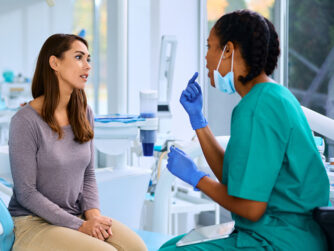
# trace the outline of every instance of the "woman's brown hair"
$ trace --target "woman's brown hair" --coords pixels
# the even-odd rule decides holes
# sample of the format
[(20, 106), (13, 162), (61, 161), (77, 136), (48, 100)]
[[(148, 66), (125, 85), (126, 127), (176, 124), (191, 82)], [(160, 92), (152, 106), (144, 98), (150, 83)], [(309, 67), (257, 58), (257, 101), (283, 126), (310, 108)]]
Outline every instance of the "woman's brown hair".
[[(71, 47), (73, 42), (77, 40), (85, 44), (88, 49), (88, 44), (86, 40), (78, 36), (71, 34), (54, 34), (47, 39), (43, 45), (39, 54), (32, 82), (32, 96), (35, 98), (44, 95), (44, 100), (41, 113), (41, 116), (46, 123), (59, 135), (59, 139), (61, 139), (63, 135), (62, 129), (55, 118), (54, 113), (59, 101), (60, 96), (58, 79), (54, 71), (50, 66), (49, 59), (52, 55), (60, 59), (63, 57), (64, 52), (68, 51)], [(67, 106), (67, 112), (70, 124), (74, 134), (74, 140), (80, 143), (86, 142), (92, 139), (94, 135), (92, 127), (87, 118), (87, 99), (84, 90), (78, 89), (74, 89), (71, 95), (71, 97)]]

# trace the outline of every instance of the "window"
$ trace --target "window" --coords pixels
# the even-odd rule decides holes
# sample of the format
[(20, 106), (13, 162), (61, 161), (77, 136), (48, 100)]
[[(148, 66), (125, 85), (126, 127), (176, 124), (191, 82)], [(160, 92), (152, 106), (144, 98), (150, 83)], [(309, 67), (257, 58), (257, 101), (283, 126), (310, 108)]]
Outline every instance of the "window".
[(249, 9), (257, 12), (261, 14), (270, 20), (273, 20), (275, 0), (207, 0), (207, 7), (208, 27), (210, 31), (214, 24), (223, 14), (233, 11), (241, 9)]
[[(334, 23), (334, 0), (324, 0), (320, 1), (308, 0), (301, 1), (297, 0), (290, 0), (288, 8), (288, 81), (287, 85), (297, 98), (302, 105), (331, 118), (334, 118)], [(327, 156), (334, 156), (334, 141), (325, 138), (326, 144)]]

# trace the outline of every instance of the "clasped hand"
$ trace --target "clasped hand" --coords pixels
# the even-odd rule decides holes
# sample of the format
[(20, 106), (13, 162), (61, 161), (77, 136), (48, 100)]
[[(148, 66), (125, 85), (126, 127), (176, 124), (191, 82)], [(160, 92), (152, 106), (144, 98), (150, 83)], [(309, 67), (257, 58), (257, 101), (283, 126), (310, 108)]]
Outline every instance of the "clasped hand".
[(189, 184), (193, 186), (195, 190), (199, 190), (196, 187), (201, 178), (208, 175), (207, 174), (199, 170), (198, 169), (192, 159), (185, 153), (181, 150), (177, 148), (172, 146), (169, 153), (168, 154), (168, 160), (167, 167), (170, 172), (182, 180)]
[(101, 240), (103, 241), (108, 238), (112, 236), (111, 225), (112, 227), (112, 219), (109, 219), (111, 218), (100, 215), (96, 215), (83, 222), (83, 223), (78, 230), (86, 234)]

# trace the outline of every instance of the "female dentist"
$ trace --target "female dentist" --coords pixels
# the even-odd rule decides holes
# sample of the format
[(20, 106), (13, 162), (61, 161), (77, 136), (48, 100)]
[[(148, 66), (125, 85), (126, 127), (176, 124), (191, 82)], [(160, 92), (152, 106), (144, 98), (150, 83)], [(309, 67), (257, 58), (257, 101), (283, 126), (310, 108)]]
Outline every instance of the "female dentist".
[(275, 69), (279, 54), (279, 45), (278, 36), (272, 23), (257, 13), (246, 10), (240, 10), (222, 16), (216, 23), (211, 31), (208, 39), (207, 66), (212, 86), (223, 92), (230, 94), (237, 92), (242, 98), (238, 105), (233, 109), (231, 124), (231, 136), (225, 152), (215, 139), (202, 112), (202, 91), (196, 80), (197, 72), (190, 80), (187, 87), (182, 93), (180, 101), (189, 116), (192, 127), (196, 132), (208, 164), (219, 181), (215, 181), (197, 168), (192, 160), (180, 150), (171, 146), (167, 167), (173, 174), (203, 192), (232, 213), (236, 229), (228, 238), (180, 247), (175, 247), (176, 242), (183, 236), (177, 237), (164, 244), (160, 250), (164, 251), (177, 250), (301, 250), (327, 250), (326, 238), (318, 225), (312, 218), (312, 210), (316, 207), (328, 205), (329, 195), (329, 182), (321, 159), (319, 155), (309, 126), (299, 103), (287, 88), (274, 82), (269, 76)]

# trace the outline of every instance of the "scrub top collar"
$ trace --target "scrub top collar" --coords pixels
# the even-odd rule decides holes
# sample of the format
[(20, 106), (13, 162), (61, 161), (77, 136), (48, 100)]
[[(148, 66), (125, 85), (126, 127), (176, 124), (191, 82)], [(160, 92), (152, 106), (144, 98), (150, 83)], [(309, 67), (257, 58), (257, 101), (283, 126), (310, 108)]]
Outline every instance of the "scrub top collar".
[(262, 83), (258, 83), (253, 86), (247, 94), (243, 97), (242, 96), (242, 101), (245, 97), (250, 96), (248, 95), (261, 87), (265, 84), (278, 84), (274, 82), (260, 82)]

